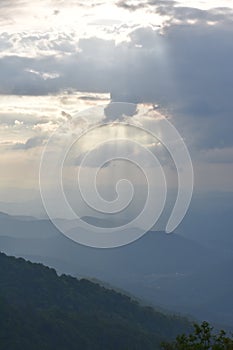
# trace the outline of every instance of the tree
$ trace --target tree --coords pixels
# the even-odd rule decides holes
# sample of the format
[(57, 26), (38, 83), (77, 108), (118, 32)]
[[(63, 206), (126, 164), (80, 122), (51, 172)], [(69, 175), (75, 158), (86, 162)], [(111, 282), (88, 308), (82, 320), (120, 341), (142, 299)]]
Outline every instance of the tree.
[(183, 334), (176, 337), (176, 341), (171, 343), (163, 342), (161, 345), (163, 350), (233, 350), (233, 339), (227, 336), (225, 331), (221, 330), (217, 333), (213, 332), (213, 327), (210, 326), (208, 322), (204, 321), (201, 325), (194, 323), (194, 332), (188, 335)]

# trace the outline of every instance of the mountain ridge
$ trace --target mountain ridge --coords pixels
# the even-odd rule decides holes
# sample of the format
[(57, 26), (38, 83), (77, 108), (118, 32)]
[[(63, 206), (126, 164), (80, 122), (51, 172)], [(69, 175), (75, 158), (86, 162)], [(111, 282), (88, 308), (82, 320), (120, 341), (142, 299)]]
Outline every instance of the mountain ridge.
[[(51, 350), (55, 348), (60, 350), (71, 349), (81, 349), (100, 350), (104, 348), (115, 350), (140, 349), (151, 350), (159, 349), (161, 340), (174, 338), (180, 331), (190, 331), (190, 324), (185, 318), (165, 315), (148, 307), (142, 306), (137, 302), (129, 297), (113, 290), (107, 289), (85, 279), (80, 280), (67, 275), (58, 276), (55, 270), (42, 265), (29, 262), (21, 258), (9, 257), (0, 252), (0, 347), (13, 350), (24, 349), (42, 349)], [(10, 337), (14, 328), (14, 337)]]

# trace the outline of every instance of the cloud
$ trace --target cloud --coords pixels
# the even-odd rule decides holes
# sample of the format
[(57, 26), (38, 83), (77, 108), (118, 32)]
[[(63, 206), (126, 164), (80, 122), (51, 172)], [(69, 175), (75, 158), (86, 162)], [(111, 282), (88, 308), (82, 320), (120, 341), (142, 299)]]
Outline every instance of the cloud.
[(137, 10), (146, 8), (147, 9), (151, 7), (152, 6), (158, 6), (162, 5), (166, 7), (175, 6), (173, 5), (177, 4), (177, 1), (169, 0), (143, 0), (145, 1), (135, 0), (131, 1), (127, 0), (121, 0), (116, 3), (117, 6), (125, 9), (131, 11), (135, 11)]
[(125, 9), (131, 11), (133, 11), (144, 8), (148, 6), (148, 4), (147, 2), (137, 1), (127, 1), (121, 0), (116, 3), (117, 6)]
[[(0, 59), (1, 69), (0, 68), (1, 73), (0, 94), (35, 95), (44, 95), (50, 92), (58, 91), (58, 88), (54, 82), (57, 78), (45, 80), (42, 75), (33, 73), (36, 71), (44, 71), (51, 74), (55, 73), (51, 65), (53, 61), (53, 58), (34, 59), (25, 57), (13, 56), (9, 57), (4, 57)], [(46, 67), (50, 66), (49, 72)]]
[(69, 1), (69, 5), (66, 0), (52, 0), (51, 3), (59, 8), (60, 7), (62, 8), (67, 6), (86, 7), (92, 7), (99, 6), (103, 4), (103, 1), (93, 0), (73, 0)]
[(0, 14), (0, 21), (6, 23), (8, 23), (7, 22), (12, 24), (15, 13), (18, 13), (22, 11), (22, 8), (26, 6), (27, 5), (27, 1), (23, 0), (14, 0), (10, 1), (6, 0), (2, 0), (0, 6), (1, 9)]
[[(94, 102), (98, 93), (111, 93), (112, 100), (118, 102), (151, 103), (158, 104), (161, 110), (173, 116), (173, 122), (185, 136), (186, 142), (196, 149), (206, 149), (216, 147), (223, 148), (230, 147), (233, 143), (232, 137), (233, 127), (232, 118), (233, 102), (232, 98), (233, 92), (232, 76), (233, 72), (232, 59), (233, 55), (232, 38), (232, 28), (229, 24), (232, 16), (232, 11), (226, 8), (220, 8), (207, 11), (193, 8), (173, 6), (173, 2), (149, 1), (145, 2), (126, 2), (135, 6), (156, 6), (157, 12), (171, 17), (168, 27), (164, 28), (162, 34), (150, 26), (133, 29), (130, 33), (127, 41), (118, 44), (113, 40), (107, 40), (96, 37), (82, 38), (77, 42), (73, 39), (71, 34), (61, 34), (54, 37), (45, 33), (38, 36), (33, 35), (16, 40), (38, 44), (38, 39), (46, 55), (31, 57), (15, 55), (0, 57), (0, 72), (1, 76), (0, 89), (0, 94), (39, 95), (58, 94), (62, 91), (66, 90), (83, 92), (79, 100)], [(9, 34), (4, 34), (3, 47), (9, 38)], [(209, 25), (207, 21), (213, 21), (215, 25)], [(107, 118), (111, 119), (111, 115), (107, 114)], [(50, 54), (53, 49), (56, 54)], [(62, 99), (66, 103), (67, 97)], [(188, 20), (194, 21), (189, 24)]]
[(114, 121), (118, 120), (119, 121), (123, 121), (126, 115), (131, 117), (134, 116), (137, 112), (137, 105), (135, 104), (127, 104), (129, 103), (121, 104), (112, 104), (110, 103), (104, 110), (105, 117), (104, 122)]
[(147, 12), (156, 13), (163, 17), (169, 17), (163, 24), (163, 28), (177, 23), (181, 24), (196, 22), (210, 24), (225, 23), (232, 24), (233, 20), (233, 9), (228, 7), (215, 7), (208, 9), (201, 9), (196, 7), (188, 6), (182, 6), (179, 1), (167, 0), (151, 0), (139, 1), (135, 0), (131, 1), (127, 0), (121, 0), (116, 3), (117, 6), (130, 11), (136, 11), (144, 8)]
[(15, 143), (11, 148), (11, 149), (16, 150), (27, 150), (41, 146), (44, 144), (47, 138), (44, 136), (37, 136), (30, 138), (24, 143)]
[[(226, 147), (232, 144), (232, 118), (233, 102), (231, 97), (233, 93), (232, 77), (232, 59), (233, 55), (232, 40), (232, 30), (226, 26), (209, 26), (205, 24), (193, 25), (186, 24), (169, 27), (163, 36), (151, 28), (139, 28), (130, 33), (130, 42), (117, 45), (111, 40), (107, 41), (99, 38), (82, 39), (79, 44), (81, 52), (62, 57), (51, 56), (40, 58), (30, 58), (13, 56), (0, 59), (1, 82), (0, 87), (1, 93), (9, 94), (46, 95), (50, 93), (56, 93), (67, 88), (86, 92), (111, 92), (112, 101), (155, 103), (173, 115), (173, 120), (185, 134), (189, 136), (188, 128), (192, 129), (188, 142), (198, 144), (199, 148), (217, 146)], [(40, 74), (35, 74), (30, 71), (56, 73), (60, 75), (52, 79), (44, 80)]]
[(50, 30), (44, 32), (40, 32), (31, 30), (30, 32), (27, 31), (23, 32), (11, 33), (6, 31), (0, 34), (0, 46), (1, 50), (0, 57), (9, 56), (16, 56), (22, 57), (33, 58), (47, 56), (57, 56), (62, 54), (66, 54), (75, 53), (78, 49), (78, 42), (77, 33), (72, 31), (64, 33), (57, 32)]
[(184, 23), (190, 23), (188, 22), (194, 23), (196, 22), (208, 24), (232, 23), (233, 19), (233, 10), (229, 8), (225, 7), (213, 8), (214, 9), (204, 10), (196, 8), (181, 6), (175, 7), (177, 6), (169, 6), (165, 5), (156, 7), (156, 13), (162, 16), (167, 16), (171, 17), (165, 22), (165, 25), (170, 25), (178, 23), (180, 24)]
[(109, 95), (105, 94), (97, 94), (87, 93), (89, 94), (85, 94), (78, 96), (79, 100), (90, 101), (108, 101), (109, 99)]
[[(50, 8), (54, 8), (53, 14), (58, 15), (62, 9), (62, 8), (67, 7), (86, 7), (86, 8), (90, 7), (99, 6), (104, 3), (102, 1), (88, 0), (70, 0), (68, 5), (67, 1), (63, 0), (52, 0), (48, 2), (47, 0), (42, 0), (38, 1), (34, 1), (36, 9), (45, 7)], [(10, 0), (12, 1), (5, 0), (1, 0), (1, 5), (0, 3), (1, 11), (1, 17), (4, 18), (4, 16), (8, 18), (14, 18), (16, 13), (16, 11), (28, 11), (29, 9), (30, 2), (27, 0)]]

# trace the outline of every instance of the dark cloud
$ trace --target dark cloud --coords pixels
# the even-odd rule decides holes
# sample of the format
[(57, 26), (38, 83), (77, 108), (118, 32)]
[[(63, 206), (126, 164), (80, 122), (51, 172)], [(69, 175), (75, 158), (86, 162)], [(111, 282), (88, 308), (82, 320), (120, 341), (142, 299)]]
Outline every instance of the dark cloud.
[(166, 23), (166, 25), (170, 25), (176, 23), (178, 19), (180, 23), (188, 23), (189, 20), (196, 22), (202, 23), (206, 23), (211, 22), (220, 24), (221, 23), (232, 23), (233, 19), (233, 10), (229, 8), (217, 8), (206, 10), (202, 10), (197, 8), (169, 6), (165, 6), (160, 6), (156, 7), (156, 13), (162, 16), (170, 16), (170, 19)]
[(0, 59), (0, 66), (1, 64), (0, 72), (1, 74), (0, 91), (1, 94), (31, 95), (45, 95), (51, 92), (55, 92), (59, 91), (57, 84), (53, 81), (57, 79), (46, 80), (40, 75), (33, 72), (34, 71), (39, 71), (43, 72), (48, 71), (51, 73), (55, 73), (52, 67), (54, 61), (54, 57), (50, 57), (34, 59), (25, 57), (14, 56), (4, 57)]
[(38, 147), (43, 145), (45, 141), (47, 138), (44, 136), (36, 136), (31, 138), (30, 138), (24, 143), (17, 143), (12, 146), (11, 149), (16, 150), (26, 150)]
[(97, 95), (98, 96), (88, 95), (82, 95), (78, 97), (80, 100), (89, 101), (101, 101), (101, 100), (105, 101), (106, 99), (106, 97), (101, 97)]
[[(13, 94), (44, 95), (70, 89), (86, 92), (99, 93), (111, 92), (112, 101), (119, 102), (150, 103), (159, 104), (160, 108), (173, 115), (173, 121), (185, 136), (187, 142), (194, 145), (199, 149), (216, 147), (225, 148), (230, 147), (233, 143), (232, 135), (233, 131), (232, 112), (233, 108), (233, 64), (232, 26), (228, 25), (231, 12), (226, 9), (216, 9), (209, 12), (181, 7), (171, 11), (179, 11), (192, 19), (199, 18), (198, 22), (191, 24), (184, 22), (177, 24), (172, 24), (165, 29), (163, 35), (151, 28), (139, 28), (131, 32), (129, 42), (124, 42), (117, 45), (113, 40), (107, 40), (96, 38), (81, 39), (78, 44), (79, 52), (72, 52), (68, 55), (48, 55), (44, 57), (29, 58), (16, 56), (4, 57), (0, 58), (0, 72), (1, 76), (0, 89), (1, 94)], [(44, 80), (43, 75), (33, 73), (33, 71), (60, 74), (56, 78)], [(213, 25), (207, 25), (206, 20), (212, 18), (214, 12), (220, 21)], [(229, 13), (224, 23), (223, 18), (225, 13)], [(70, 38), (65, 39), (68, 46)]]
[(167, 20), (166, 25), (170, 25), (174, 23), (178, 20), (183, 23), (187, 23), (187, 21), (212, 22), (222, 22), (226, 23), (227, 22), (232, 23), (233, 19), (233, 10), (226, 7), (222, 7), (214, 8), (206, 10), (202, 10), (197, 8), (191, 7), (180, 6), (178, 1), (168, 0), (148, 0), (143, 2), (135, 0), (133, 1), (121, 0), (116, 3), (116, 5), (127, 10), (132, 11), (138, 10), (143, 8), (155, 13), (157, 13), (162, 16), (167, 16), (171, 17)]
[(134, 11), (145, 7), (148, 5), (140, 2), (132, 2), (134, 3), (127, 1), (121, 0), (116, 3), (117, 6), (125, 9), (130, 11)]
[(67, 120), (71, 120), (72, 118), (72, 116), (68, 113), (64, 111), (61, 111), (61, 115), (67, 119)]
[(125, 116), (134, 116), (137, 112), (137, 106), (136, 104), (122, 103), (119, 104), (115, 103), (110, 103), (104, 110), (105, 117), (104, 121), (114, 121), (118, 120), (119, 121), (123, 120)]
[(132, 1), (126, 0), (121, 0), (117, 2), (116, 3), (117, 6), (125, 9), (131, 11), (135, 11), (144, 8), (149, 8), (152, 6), (161, 6), (159, 5), (168, 6), (174, 6), (177, 2), (178, 1), (168, 0), (150, 0), (142, 2), (143, 1), (136, 0)]

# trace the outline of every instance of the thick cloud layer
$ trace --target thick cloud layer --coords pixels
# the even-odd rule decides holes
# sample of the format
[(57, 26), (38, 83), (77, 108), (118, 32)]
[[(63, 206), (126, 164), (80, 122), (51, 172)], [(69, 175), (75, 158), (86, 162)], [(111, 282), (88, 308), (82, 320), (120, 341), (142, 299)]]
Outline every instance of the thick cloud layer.
[[(150, 27), (133, 30), (130, 35), (130, 41), (116, 45), (114, 41), (95, 38), (80, 39), (76, 44), (76, 50), (70, 52), (69, 37), (66, 38), (66, 48), (58, 38), (49, 46), (60, 47), (56, 54), (42, 57), (35, 57), (5, 56), (0, 59), (0, 71), (1, 77), (0, 90), (1, 94), (36, 95), (44, 95), (70, 89), (93, 92), (110, 92), (114, 101), (121, 101), (158, 104), (164, 110), (173, 115), (175, 123), (185, 130), (186, 125), (192, 126), (192, 132), (199, 147), (227, 147), (232, 146), (232, 129), (233, 91), (232, 76), (233, 72), (232, 59), (233, 55), (232, 30), (228, 25), (218, 24), (212, 26), (204, 23), (178, 24), (168, 27), (163, 35)], [(60, 55), (60, 49), (64, 54)]]

